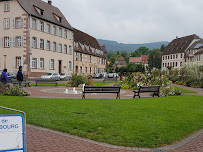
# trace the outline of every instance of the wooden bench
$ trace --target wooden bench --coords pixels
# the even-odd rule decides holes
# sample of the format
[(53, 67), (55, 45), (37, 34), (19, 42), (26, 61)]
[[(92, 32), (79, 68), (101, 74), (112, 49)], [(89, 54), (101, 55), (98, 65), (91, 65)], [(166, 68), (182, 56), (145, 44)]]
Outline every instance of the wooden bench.
[(82, 94), (82, 99), (85, 99), (85, 94), (88, 93), (105, 93), (112, 94), (110, 93), (114, 94), (118, 94), (117, 95), (116, 99), (120, 99), (120, 87), (116, 86), (84, 86)]
[(117, 79), (118, 78), (104, 78), (103, 81), (104, 84), (105, 82), (106, 81), (115, 81), (116, 83)]
[[(18, 85), (19, 84), (18, 80), (14, 79), (9, 79), (8, 82), (13, 84), (14, 85)], [(26, 86), (30, 87), (30, 82), (27, 82), (25, 79), (23, 82), (22, 80), (22, 85), (26, 87), (28, 87)]]
[(41, 84), (39, 83), (44, 84), (56, 84), (55, 87), (58, 87), (58, 80), (48, 79), (36, 79), (35, 82), (36, 82), (36, 86), (38, 86), (38, 84)]
[(137, 96), (139, 96), (140, 99), (140, 93), (151, 92), (153, 92), (153, 98), (155, 95), (159, 97), (159, 93), (160, 87), (159, 85), (156, 86), (140, 86), (139, 90), (135, 90), (133, 91), (134, 93), (134, 97), (133, 98), (135, 98)]

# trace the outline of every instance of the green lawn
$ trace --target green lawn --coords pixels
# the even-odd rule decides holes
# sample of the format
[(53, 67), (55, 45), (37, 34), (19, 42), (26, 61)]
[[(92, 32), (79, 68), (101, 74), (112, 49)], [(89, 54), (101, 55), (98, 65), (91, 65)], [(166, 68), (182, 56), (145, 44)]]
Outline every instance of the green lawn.
[[(39, 126), (49, 128), (91, 139), (98, 141), (116, 145), (146, 147), (158, 147), (166, 144), (170, 144), (178, 140), (180, 140), (203, 127), (203, 97), (197, 96), (176, 96), (160, 98), (125, 99), (117, 100), (112, 100), (96, 99), (92, 100), (88, 99), (87, 100), (75, 99), (44, 99), (20, 97), (12, 97), (0, 96), (0, 105), (25, 111), (27, 115), (27, 123)], [(1, 110), (0, 113), (5, 113), (5, 110)]]
[(197, 93), (197, 92), (186, 89), (180, 88), (182, 87), (178, 87), (172, 86), (175, 88), (179, 88), (177, 89), (184, 91), (181, 93)]
[(100, 81), (94, 81), (94, 85), (97, 86), (102, 86), (107, 85), (111, 83), (116, 83), (116, 81), (104, 81), (106, 82)]

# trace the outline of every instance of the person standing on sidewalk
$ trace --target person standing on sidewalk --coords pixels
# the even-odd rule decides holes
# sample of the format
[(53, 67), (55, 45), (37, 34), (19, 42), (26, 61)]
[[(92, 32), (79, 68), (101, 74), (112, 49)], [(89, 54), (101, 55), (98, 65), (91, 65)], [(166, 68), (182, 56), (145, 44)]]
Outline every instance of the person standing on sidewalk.
[(22, 65), (21, 67), (20, 65), (19, 70), (17, 74), (17, 79), (19, 84), (19, 88), (21, 88), (22, 90), (23, 85), (22, 87), (23, 78), (22, 69)]
[(5, 86), (8, 82), (7, 73), (7, 69), (4, 69), (1, 75), (0, 80), (1, 78), (1, 83)]

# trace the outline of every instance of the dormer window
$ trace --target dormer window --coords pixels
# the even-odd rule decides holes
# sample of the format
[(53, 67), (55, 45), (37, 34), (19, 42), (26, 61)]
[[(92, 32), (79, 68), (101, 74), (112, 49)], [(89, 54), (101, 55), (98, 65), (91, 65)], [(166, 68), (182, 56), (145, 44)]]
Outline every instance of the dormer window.
[(36, 11), (41, 15), (44, 15), (44, 10), (36, 6), (33, 7), (37, 10)]
[(62, 18), (57, 15), (53, 13), (54, 16), (58, 22), (62, 23)]
[(59, 22), (62, 23), (62, 19), (63, 18), (59, 17)]
[(43, 15), (44, 14), (44, 10), (40, 10), (40, 14)]

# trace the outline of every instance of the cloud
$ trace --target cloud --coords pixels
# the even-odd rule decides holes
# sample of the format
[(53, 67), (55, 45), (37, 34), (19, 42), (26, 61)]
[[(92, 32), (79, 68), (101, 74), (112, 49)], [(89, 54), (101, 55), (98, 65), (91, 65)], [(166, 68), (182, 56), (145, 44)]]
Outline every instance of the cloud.
[(83, 0), (53, 0), (53, 5), (58, 6), (72, 26), (85, 32), (97, 38), (112, 40), (124, 43), (143, 43), (161, 41), (170, 41), (177, 36), (181, 37), (186, 35), (195, 34), (199, 35), (200, 37), (203, 36), (201, 31), (203, 23), (202, 19), (203, 17), (203, 11), (201, 7), (203, 4), (203, 0), (149, 0)]

